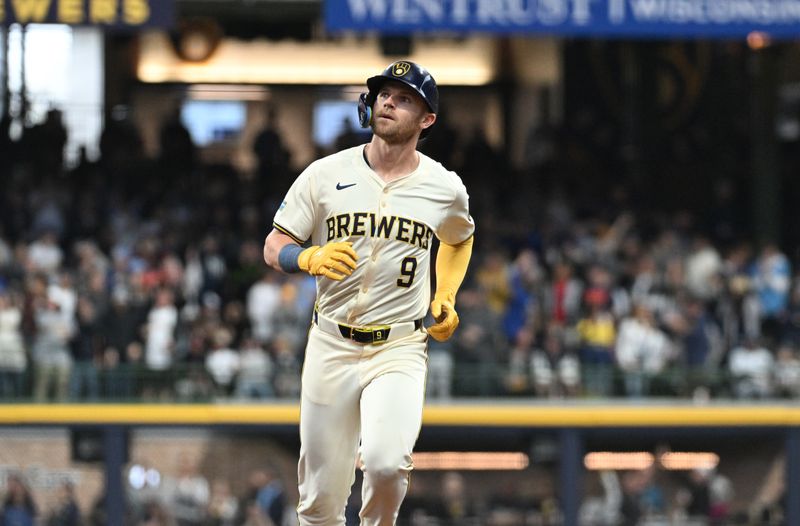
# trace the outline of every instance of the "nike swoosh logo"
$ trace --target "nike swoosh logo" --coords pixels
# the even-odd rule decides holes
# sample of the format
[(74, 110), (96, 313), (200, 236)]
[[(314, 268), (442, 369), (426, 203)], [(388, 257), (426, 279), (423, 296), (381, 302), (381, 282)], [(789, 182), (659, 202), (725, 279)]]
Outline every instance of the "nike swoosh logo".
[(354, 183), (343, 185), (341, 183), (337, 183), (336, 188), (338, 190), (342, 190), (356, 185), (358, 183)]

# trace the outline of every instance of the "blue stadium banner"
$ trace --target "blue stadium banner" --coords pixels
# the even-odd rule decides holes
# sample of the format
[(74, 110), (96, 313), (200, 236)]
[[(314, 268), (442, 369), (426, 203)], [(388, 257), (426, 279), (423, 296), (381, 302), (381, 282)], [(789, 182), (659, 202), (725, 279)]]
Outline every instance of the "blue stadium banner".
[(53, 24), (63, 24), (81, 26), (100, 26), (118, 29), (150, 27), (170, 27), (174, 21), (174, 0), (0, 0), (0, 18), (2, 25), (38, 23)]
[(570, 36), (642, 37), (687, 38), (706, 37), (741, 38), (753, 31), (761, 31), (778, 38), (800, 38), (800, 0), (325, 0), (325, 20), (329, 30), (378, 30), (385, 33), (407, 33), (413, 31), (437, 31), (511, 33), (534, 33)]

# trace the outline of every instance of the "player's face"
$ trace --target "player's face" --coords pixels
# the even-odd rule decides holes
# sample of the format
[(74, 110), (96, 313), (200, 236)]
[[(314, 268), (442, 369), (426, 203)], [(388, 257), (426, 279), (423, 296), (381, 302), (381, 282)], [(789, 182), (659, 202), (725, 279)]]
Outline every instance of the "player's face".
[(426, 127), (432, 124), (435, 119), (435, 114), (429, 112), (426, 103), (411, 89), (400, 82), (388, 82), (383, 85), (378, 93), (374, 107), (373, 130), (376, 135), (388, 143), (393, 144), (405, 143), (413, 139)]

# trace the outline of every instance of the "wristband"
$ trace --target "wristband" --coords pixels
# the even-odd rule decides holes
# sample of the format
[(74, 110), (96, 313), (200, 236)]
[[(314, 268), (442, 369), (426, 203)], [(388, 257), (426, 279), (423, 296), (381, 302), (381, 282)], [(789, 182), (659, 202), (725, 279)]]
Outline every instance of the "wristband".
[(287, 273), (295, 273), (301, 270), (298, 263), (299, 254), (303, 251), (303, 248), (296, 244), (292, 243), (288, 243), (279, 251), (278, 261), (280, 268)]

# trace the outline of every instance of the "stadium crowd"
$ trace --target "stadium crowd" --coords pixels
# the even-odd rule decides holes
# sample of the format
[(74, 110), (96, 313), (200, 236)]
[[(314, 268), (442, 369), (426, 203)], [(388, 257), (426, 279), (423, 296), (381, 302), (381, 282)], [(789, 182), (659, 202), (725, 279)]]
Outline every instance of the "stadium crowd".
[[(730, 525), (769, 526), (781, 524), (782, 464), (776, 463), (764, 483), (744, 505), (729, 478), (714, 470), (700, 469), (681, 474), (654, 469), (591, 472), (586, 478), (586, 495), (580, 507), (580, 526), (695, 526)], [(127, 469), (125, 524), (129, 526), (289, 526), (297, 523), (287, 484), (272, 466), (256, 467), (242, 474), (241, 480), (206, 476), (196, 464), (181, 457), (177, 470), (161, 472), (134, 463)], [(538, 468), (524, 472), (475, 473), (466, 471), (418, 472), (401, 509), (398, 526), (557, 526), (564, 523), (554, 491), (554, 478)], [(61, 482), (53, 498), (45, 505), (21, 473), (9, 473), (0, 503), (0, 524), (7, 526), (103, 526), (109, 525), (103, 492), (88, 506), (80, 506), (77, 497), (78, 486), (69, 481)], [(360, 481), (358, 477), (346, 511), (346, 524), (359, 525)], [(492, 482), (490, 489), (485, 486), (488, 479)]]
[[(7, 399), (62, 400), (109, 399), (207, 400), (214, 397), (259, 398), (297, 398), (304, 339), (313, 306), (314, 282), (309, 276), (277, 274), (264, 266), (261, 248), (275, 208), (293, 179), (289, 154), (277, 129), (265, 128), (252, 146), (260, 164), (255, 174), (238, 173), (232, 166), (201, 164), (190, 136), (177, 115), (162, 125), (160, 157), (146, 158), (137, 129), (127, 120), (111, 120), (102, 136), (100, 159), (64, 169), (65, 130), (55, 109), (44, 123), (26, 130), (20, 141), (10, 140), (6, 118), (0, 136), (4, 190), (0, 196), (0, 395)], [(461, 138), (444, 121), (421, 149), (461, 173), (470, 192), (478, 227), (474, 264), (458, 300), (461, 327), (451, 342), (430, 344), (429, 396), (642, 397), (648, 396), (768, 398), (800, 395), (800, 285), (786, 250), (774, 242), (754, 247), (740, 227), (741, 214), (731, 185), (720, 182), (706, 218), (684, 210), (642, 209), (622, 186), (609, 184), (606, 194), (567, 191), (552, 174), (558, 163), (533, 161), (526, 170), (514, 169), (481, 133)], [(336, 147), (346, 147), (354, 137), (342, 136)]]
[[(304, 275), (285, 276), (269, 270), (262, 261), (262, 245), (276, 207), (295, 175), (278, 129), (266, 128), (252, 146), (260, 164), (255, 174), (240, 173), (228, 165), (203, 164), (177, 116), (163, 125), (159, 158), (145, 157), (139, 132), (128, 120), (110, 120), (101, 140), (101, 158), (64, 169), (66, 131), (56, 110), (45, 123), (26, 130), (21, 140), (11, 140), (7, 117), (0, 124), (0, 174), (5, 185), (0, 197), (0, 396), (4, 401), (129, 400), (198, 401), (218, 398), (261, 399), (298, 397), (303, 345), (314, 302), (314, 279)], [(800, 393), (800, 280), (793, 273), (790, 252), (774, 242), (755, 247), (743, 226), (734, 188), (722, 180), (705, 217), (688, 211), (642, 207), (626, 189), (607, 180), (605, 193), (560, 185), (558, 148), (547, 147), (548, 136), (535, 136), (533, 151), (546, 154), (517, 169), (479, 133), (462, 138), (443, 120), (421, 149), (460, 173), (468, 187), (478, 227), (474, 263), (457, 302), (462, 323), (453, 341), (430, 344), (428, 397), (672, 397), (797, 398)], [(246, 494), (232, 496), (228, 480), (210, 481), (188, 468), (160, 489), (161, 501), (149, 498), (145, 488), (130, 486), (131, 524), (278, 525), (283, 511), (270, 511), (273, 502), (285, 504), (282, 489), (269, 472), (253, 471)], [(459, 473), (441, 476), (441, 502), (410, 499), (404, 510), (408, 524), (520, 524), (529, 515), (533, 524), (558, 524), (557, 505), (546, 499), (534, 502), (523, 494), (483, 504), (466, 494)], [(680, 507), (654, 500), (652, 482), (621, 473), (618, 481), (605, 474), (598, 485), (608, 490), (592, 502), (607, 505), (609, 487), (617, 488), (616, 517), (662, 516)], [(77, 524), (73, 488), (64, 485), (57, 509), (40, 511), (22, 479), (7, 480), (2, 516), (62, 525)], [(728, 495), (723, 487), (683, 501), (684, 511), (707, 519), (720, 511), (711, 495)], [(82, 510), (85, 522), (103, 525), (102, 497), (93, 510)], [(336, 148), (350, 146), (357, 137), (342, 136)]]

